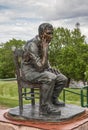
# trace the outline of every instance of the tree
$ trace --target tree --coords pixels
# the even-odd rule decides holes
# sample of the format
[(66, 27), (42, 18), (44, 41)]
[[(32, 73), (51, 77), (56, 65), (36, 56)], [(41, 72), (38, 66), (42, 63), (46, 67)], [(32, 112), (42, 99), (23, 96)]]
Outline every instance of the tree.
[(87, 83), (88, 86), (88, 64), (86, 67), (86, 70), (84, 74), (85, 74), (85, 80)]
[(0, 49), (0, 78), (8, 78), (15, 77), (15, 71), (13, 57), (12, 50), (12, 46), (18, 47), (16, 48), (22, 47), (25, 42), (25, 41), (18, 40), (14, 39), (13, 39), (8, 42), (5, 43), (5, 45), (4, 43)]
[(69, 80), (72, 78), (76, 80), (83, 80), (83, 82), (85, 78), (84, 73), (86, 69), (86, 65), (88, 64), (87, 56), (88, 58), (88, 44), (86, 44), (85, 40), (85, 36), (81, 34), (80, 29), (78, 28), (73, 28), (75, 29), (71, 31), (66, 28), (67, 29), (65, 29), (61, 27), (62, 28), (55, 28), (54, 31), (54, 35), (51, 45), (50, 43), (49, 54), (49, 58), (52, 66), (57, 68), (58, 69), (69, 78)]

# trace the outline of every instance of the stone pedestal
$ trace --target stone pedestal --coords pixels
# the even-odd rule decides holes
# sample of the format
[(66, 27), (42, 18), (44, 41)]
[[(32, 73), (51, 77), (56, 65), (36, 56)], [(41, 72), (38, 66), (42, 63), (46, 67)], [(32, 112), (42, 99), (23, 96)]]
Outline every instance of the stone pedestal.
[(0, 122), (0, 130), (38, 130), (40, 129), (31, 127), (23, 126), (19, 126), (11, 124), (8, 123), (8, 124), (4, 122), (5, 123)]
[[(12, 118), (9, 116), (8, 117), (8, 113), (12, 114), (11, 113), (14, 109), (13, 107), (13, 109), (1, 110), (0, 111), (0, 130), (42, 130), (40, 129), (47, 130), (88, 130), (88, 111), (86, 108), (85, 110), (82, 108), (81, 107), (82, 113), (76, 115), (71, 117), (71, 118), (64, 120), (60, 121), (62, 120), (55, 121), (57, 120), (52, 121), (48, 121), (44, 119), (45, 120), (26, 119), (28, 120), (24, 119), (20, 120), (18, 117), (18, 119), (14, 118), (10, 119)], [(72, 110), (70, 109), (69, 111), (71, 112)], [(17, 106), (15, 109), (18, 109)], [(79, 109), (80, 111), (80, 106)], [(76, 107), (75, 105), (74, 107)], [(71, 107), (72, 109), (72, 106)], [(77, 110), (78, 112), (78, 109)]]

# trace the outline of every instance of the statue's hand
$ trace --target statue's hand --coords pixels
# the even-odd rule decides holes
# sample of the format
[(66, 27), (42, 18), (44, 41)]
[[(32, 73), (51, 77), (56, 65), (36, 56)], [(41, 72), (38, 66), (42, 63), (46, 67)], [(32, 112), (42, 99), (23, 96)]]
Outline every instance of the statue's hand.
[(45, 66), (47, 61), (48, 50), (49, 42), (48, 44), (47, 39), (45, 35), (43, 35), (42, 38), (42, 58), (41, 62), (43, 66)]
[(42, 39), (42, 46), (43, 48), (47, 48), (49, 45), (48, 41), (47, 43), (47, 39), (43, 34)]

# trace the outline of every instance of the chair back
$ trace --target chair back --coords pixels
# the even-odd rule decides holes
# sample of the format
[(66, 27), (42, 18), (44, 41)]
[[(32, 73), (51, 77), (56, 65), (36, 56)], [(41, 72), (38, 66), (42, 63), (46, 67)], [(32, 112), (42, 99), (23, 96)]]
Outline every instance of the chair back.
[[(24, 51), (22, 49), (16, 48), (13, 50), (14, 61), (16, 70), (17, 80), (18, 86), (19, 100), (19, 104), (20, 114), (22, 114), (23, 106), (23, 98), (26, 100), (31, 100), (31, 103), (33, 107), (35, 104), (35, 98), (39, 98), (38, 99), (40, 98), (39, 104), (41, 104), (41, 94), (40, 93), (42, 92), (36, 92), (38, 91), (37, 90), (41, 91), (41, 84), (37, 84), (31, 83), (25, 79), (21, 71), (21, 63), (23, 56)], [(29, 88), (29, 92), (28, 93), (27, 88)], [(23, 88), (24, 92), (22, 90)], [(34, 91), (35, 89), (36, 91)], [(36, 96), (37, 95), (39, 96)], [(40, 108), (40, 105), (39, 106)]]
[(15, 67), (16, 71), (17, 79), (19, 81), (22, 75), (21, 72), (21, 62), (23, 54), (23, 50), (18, 48), (15, 48), (13, 52), (14, 58)]

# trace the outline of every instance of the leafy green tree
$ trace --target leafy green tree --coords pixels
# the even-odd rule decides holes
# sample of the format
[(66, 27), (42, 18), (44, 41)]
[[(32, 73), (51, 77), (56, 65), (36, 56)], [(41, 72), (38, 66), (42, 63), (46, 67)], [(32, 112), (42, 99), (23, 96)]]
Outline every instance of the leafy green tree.
[(60, 71), (68, 77), (69, 81), (70, 81), (71, 77), (72, 78), (76, 80), (83, 80), (84, 82), (85, 77), (84, 73), (86, 69), (86, 65), (88, 64), (87, 56), (88, 58), (88, 44), (86, 44), (85, 40), (85, 36), (81, 34), (80, 29), (78, 28), (73, 28), (75, 29), (71, 31), (68, 29), (67, 28), (65, 29), (61, 27), (61, 28), (54, 29), (54, 35), (51, 45), (50, 43), (49, 54), (49, 58), (52, 66), (58, 68), (56, 69), (60, 69)]
[(14, 46), (18, 48), (22, 46), (24, 46), (22, 45), (26, 42), (19, 40), (13, 39), (9, 41), (2, 45), (2, 47), (0, 49), (0, 78), (8, 78), (15, 77), (15, 71), (13, 57), (12, 51), (12, 47)]

